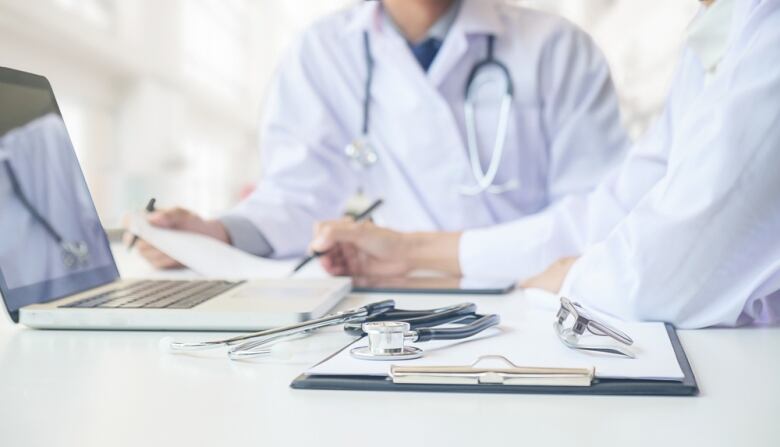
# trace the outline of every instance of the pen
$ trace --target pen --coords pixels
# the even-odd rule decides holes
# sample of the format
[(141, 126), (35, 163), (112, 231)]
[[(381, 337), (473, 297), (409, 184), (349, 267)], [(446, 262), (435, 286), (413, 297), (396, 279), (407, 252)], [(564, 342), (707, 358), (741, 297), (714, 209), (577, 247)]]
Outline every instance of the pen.
[[(155, 204), (156, 200), (155, 198), (151, 198), (144, 209), (148, 212), (153, 212), (155, 209)], [(128, 251), (131, 251), (133, 247), (137, 242), (139, 238), (136, 234), (134, 236), (127, 248)]]
[[(360, 213), (354, 217), (353, 221), (357, 222), (361, 221), (371, 216), (372, 213), (383, 203), (382, 199), (376, 199), (370, 206)], [(296, 273), (300, 270), (311, 261), (321, 256), (327, 252), (319, 252), (315, 251), (310, 255), (306, 257), (293, 269), (292, 274)]]

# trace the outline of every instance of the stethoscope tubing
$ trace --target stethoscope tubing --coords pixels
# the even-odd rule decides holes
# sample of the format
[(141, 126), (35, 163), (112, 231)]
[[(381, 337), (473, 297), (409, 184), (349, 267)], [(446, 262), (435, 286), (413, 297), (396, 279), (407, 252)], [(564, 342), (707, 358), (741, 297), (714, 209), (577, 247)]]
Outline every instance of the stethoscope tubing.
[(344, 329), (348, 334), (356, 336), (361, 336), (365, 335), (362, 329), (362, 324), (366, 322), (383, 321), (400, 321), (408, 323), (412, 329), (429, 326), (437, 326), (449, 323), (457, 322), (474, 315), (477, 307), (471, 303), (464, 303), (435, 309), (419, 310), (411, 310), (393, 309), (383, 313), (367, 317), (365, 320), (353, 322), (345, 325)]
[[(466, 338), (500, 322), (498, 315), (476, 315), (476, 306), (472, 303), (464, 303), (440, 308), (423, 310), (408, 310), (396, 309), (394, 300), (385, 300), (376, 303), (327, 315), (319, 318), (281, 327), (219, 340), (192, 342), (183, 342), (171, 341), (164, 347), (174, 352), (187, 352), (200, 351), (223, 347), (229, 347), (228, 356), (232, 359), (250, 358), (270, 353), (270, 344), (289, 337), (304, 335), (321, 328), (340, 324), (344, 324), (344, 329), (348, 334), (360, 337), (365, 335), (361, 325), (366, 322), (383, 321), (402, 321), (408, 323), (411, 329), (418, 332), (418, 341)], [(449, 328), (436, 328), (436, 326), (457, 323), (462, 325)]]
[(184, 342), (170, 341), (169, 348), (173, 351), (198, 351), (235, 345), (237, 350), (245, 349), (250, 350), (275, 340), (325, 327), (336, 325), (353, 321), (360, 321), (370, 315), (377, 315), (394, 308), (394, 300), (386, 300), (360, 307), (330, 314), (314, 319), (277, 328), (273, 328), (239, 336), (218, 340), (194, 342)]
[(472, 322), (458, 326), (443, 328), (429, 327), (416, 329), (417, 335), (416, 342), (423, 342), (437, 340), (449, 340), (464, 339), (478, 334), (483, 331), (500, 323), (500, 317), (494, 313), (487, 315), (473, 315)]
[(15, 170), (8, 159), (4, 159), (2, 162), (8, 175), (12, 190), (14, 194), (24, 207), (30, 214), (36, 222), (38, 222), (57, 244), (62, 244), (64, 240), (60, 234), (53, 226), (37, 209), (29, 200), (23, 190), (16, 174)]
[[(466, 139), (469, 161), (476, 185), (465, 185), (460, 188), (460, 192), (465, 195), (478, 195), (484, 192), (499, 194), (518, 188), (517, 181), (513, 180), (501, 185), (494, 184), (503, 156), (509, 124), (514, 93), (514, 88), (509, 68), (494, 57), (495, 35), (487, 35), (487, 54), (485, 58), (474, 65), (468, 75), (464, 91), (464, 117), (466, 128)], [(498, 67), (505, 80), (505, 92), (501, 101), (495, 139), (493, 145), (493, 150), (487, 170), (483, 169), (479, 154), (479, 150), (476, 132), (476, 122), (474, 106), (472, 99), (473, 89), (479, 72), (491, 66)], [(369, 32), (363, 31), (363, 43), (366, 72), (362, 112), (362, 123), (361, 128), (362, 138), (368, 141), (371, 95), (374, 67), (375, 63), (371, 52)]]

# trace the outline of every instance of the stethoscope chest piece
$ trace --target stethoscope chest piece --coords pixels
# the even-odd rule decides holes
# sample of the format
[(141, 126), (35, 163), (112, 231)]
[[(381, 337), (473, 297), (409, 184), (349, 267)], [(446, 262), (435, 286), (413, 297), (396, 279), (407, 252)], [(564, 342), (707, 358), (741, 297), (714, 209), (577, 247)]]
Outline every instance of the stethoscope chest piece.
[(67, 269), (73, 269), (84, 268), (89, 265), (89, 249), (86, 243), (82, 241), (62, 241), (60, 245), (62, 252), (62, 257), (63, 263)]
[(365, 169), (370, 167), (377, 163), (378, 159), (378, 155), (372, 144), (370, 142), (368, 136), (363, 136), (354, 139), (352, 142), (345, 147), (345, 153), (350, 160), (354, 168), (359, 169)]
[(421, 349), (411, 346), (405, 346), (406, 340), (412, 340), (416, 338), (416, 334), (410, 331), (410, 324), (406, 322), (383, 321), (363, 323), (362, 328), (368, 340), (368, 345), (358, 347), (351, 349), (350, 353), (353, 357), (364, 360), (407, 360), (421, 357), (423, 353)]

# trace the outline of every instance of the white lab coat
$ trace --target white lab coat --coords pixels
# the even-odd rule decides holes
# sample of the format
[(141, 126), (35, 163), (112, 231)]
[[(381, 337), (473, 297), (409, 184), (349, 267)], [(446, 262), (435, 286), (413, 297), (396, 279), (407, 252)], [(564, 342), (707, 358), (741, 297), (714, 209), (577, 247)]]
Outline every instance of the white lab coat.
[[(74, 271), (83, 271), (110, 266), (113, 262), (104, 232), (96, 212), (63, 121), (59, 114), (49, 113), (4, 134), (0, 139), (0, 232), (0, 268), (7, 287), (15, 289), (62, 277), (74, 273), (63, 265), (62, 250), (53, 238), (30, 213), (14, 193), (2, 159), (10, 160), (21, 187), (30, 202), (66, 241), (78, 241), (86, 243), (89, 249), (89, 264)], [(9, 307), (18, 308), (20, 303), (9, 303)]]
[(583, 254), (568, 273), (560, 293), (623, 318), (668, 321), (685, 328), (780, 321), (780, 141), (780, 3), (776, 0), (736, 0), (726, 50), (714, 73), (706, 73), (699, 58), (689, 47), (683, 55), (665, 111), (654, 127), (632, 148), (625, 162), (591, 194), (567, 197), (546, 212), (502, 226), (465, 233), (461, 241), (461, 264), (466, 274), (528, 278), (562, 256)]
[[(339, 217), (348, 199), (361, 187), (368, 197), (382, 197), (386, 203), (374, 216), (377, 223), (400, 230), (459, 230), (497, 224), (539, 211), (565, 195), (589, 191), (608, 170), (622, 159), (628, 142), (620, 122), (617, 102), (606, 62), (589, 37), (562, 18), (490, 1), (466, 0), (427, 74), (419, 67), (404, 39), (381, 19), (381, 2), (365, 2), (311, 25), (284, 60), (271, 89), (262, 130), (264, 177), (253, 194), (228, 214), (248, 218), (272, 244), (276, 258), (304, 253), (315, 221)], [(503, 160), (495, 184), (517, 179), (521, 188), (503, 194), (461, 195), (460, 186), (473, 184), (465, 140), (463, 105), (465, 81), (473, 65), (486, 56), (486, 34), (496, 34), (496, 57), (508, 65), (514, 84), (515, 96)], [(343, 148), (360, 133), (366, 69), (362, 32), (369, 31), (375, 67), (371, 97), (370, 138), (378, 152), (379, 162), (363, 174), (353, 170)], [(491, 156), (500, 96), (478, 103), (478, 131), (484, 167)]]

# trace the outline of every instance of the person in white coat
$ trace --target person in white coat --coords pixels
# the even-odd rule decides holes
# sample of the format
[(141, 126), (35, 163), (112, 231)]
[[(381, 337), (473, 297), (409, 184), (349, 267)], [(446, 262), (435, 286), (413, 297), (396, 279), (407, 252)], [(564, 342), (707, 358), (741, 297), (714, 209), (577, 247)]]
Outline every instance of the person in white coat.
[(525, 286), (543, 288), (623, 318), (668, 321), (686, 329), (718, 325), (768, 324), (780, 322), (780, 135), (780, 0), (718, 0), (706, 3), (688, 28), (687, 43), (665, 110), (656, 124), (630, 151), (626, 161), (589, 194), (572, 194), (538, 214), (498, 226), (446, 234), (402, 234), (372, 226), (337, 222), (322, 224), (312, 246), (316, 250), (331, 250), (322, 262), (331, 273), (405, 273), (415, 268), (435, 268), (472, 277), (499, 276), (525, 280)]
[[(41, 101), (27, 91), (16, 91), (3, 87), (12, 93), (0, 99), (8, 100), (3, 108), (17, 113), (9, 113), (0, 124), (0, 235), (0, 283), (12, 291), (22, 291), (43, 284), (55, 291), (58, 286), (51, 283), (75, 272), (87, 273), (92, 270), (113, 265), (107, 240), (91, 199), (63, 121), (53, 102)], [(19, 97), (45, 109), (38, 115), (6, 129), (7, 121), (14, 121), (33, 107), (24, 104), (15, 110), (12, 106)], [(5, 297), (10, 308), (18, 308), (17, 294)]]
[[(385, 204), (372, 217), (381, 224), (403, 231), (455, 231), (497, 224), (541, 211), (564, 196), (590, 191), (609, 170), (622, 160), (629, 143), (620, 122), (617, 100), (605, 59), (587, 35), (562, 18), (490, 0), (387, 0), (364, 2), (322, 19), (307, 29), (286, 56), (271, 87), (261, 134), (265, 175), (252, 195), (219, 219), (207, 220), (180, 208), (150, 214), (152, 224), (207, 234), (258, 256), (286, 257), (305, 254), (314, 222), (341, 216), (349, 199), (359, 190), (369, 198), (382, 198)], [(507, 72), (494, 62), (482, 68), (471, 84), (473, 119), (467, 119), (464, 98), (471, 69), (488, 59), (502, 63)], [(176, 262), (143, 241), (138, 246), (144, 256), (158, 267), (174, 267)], [(344, 149), (358, 138), (350, 159)]]

